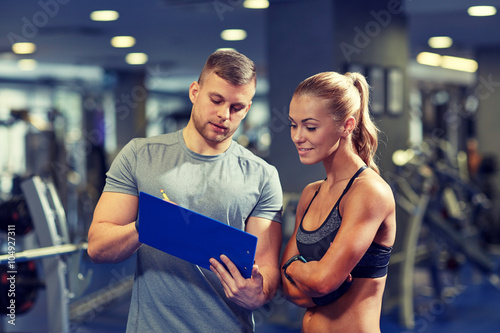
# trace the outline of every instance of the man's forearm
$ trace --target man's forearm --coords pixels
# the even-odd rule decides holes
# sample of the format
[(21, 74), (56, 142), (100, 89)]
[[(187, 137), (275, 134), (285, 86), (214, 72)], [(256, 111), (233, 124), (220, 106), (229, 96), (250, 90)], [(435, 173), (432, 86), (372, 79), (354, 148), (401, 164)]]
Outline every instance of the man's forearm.
[(263, 292), (265, 299), (264, 304), (268, 302), (275, 296), (276, 292), (279, 287), (281, 278), (279, 267), (275, 267), (270, 265), (267, 266), (259, 267), (259, 271), (260, 270), (263, 277)]

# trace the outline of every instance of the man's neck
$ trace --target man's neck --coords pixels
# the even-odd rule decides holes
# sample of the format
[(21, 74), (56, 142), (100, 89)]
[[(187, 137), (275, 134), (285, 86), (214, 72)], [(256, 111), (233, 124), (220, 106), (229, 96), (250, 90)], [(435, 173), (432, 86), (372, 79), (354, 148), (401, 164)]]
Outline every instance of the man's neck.
[(230, 145), (232, 140), (229, 138), (219, 143), (207, 141), (194, 127), (189, 124), (183, 129), (182, 135), (186, 145), (190, 150), (198, 154), (205, 155), (218, 155), (224, 152), (228, 149)]

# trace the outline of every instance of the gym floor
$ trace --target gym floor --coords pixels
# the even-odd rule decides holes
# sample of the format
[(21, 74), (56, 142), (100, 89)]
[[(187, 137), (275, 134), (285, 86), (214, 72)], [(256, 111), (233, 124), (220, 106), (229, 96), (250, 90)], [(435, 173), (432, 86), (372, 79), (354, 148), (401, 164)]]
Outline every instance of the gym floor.
[[(415, 329), (408, 329), (399, 325), (397, 307), (390, 313), (383, 313), (381, 320), (381, 332), (386, 333), (408, 333), (412, 332), (433, 333), (460, 333), (464, 332), (485, 333), (497, 332), (500, 325), (500, 317), (498, 313), (500, 306), (500, 290), (495, 288), (487, 279), (472, 268), (466, 266), (461, 273), (460, 282), (454, 283), (453, 290), (448, 292), (448, 296), (439, 298), (425, 295), (425, 285), (416, 285), (415, 314)], [(277, 297), (268, 306), (255, 311), (256, 333), (300, 333), (300, 320), (303, 310)], [(129, 303), (127, 295), (120, 302), (108, 303), (104, 306), (94, 306), (95, 310), (88, 315), (80, 322), (71, 325), (71, 332), (86, 333), (112, 333), (125, 332)], [(47, 332), (46, 326), (47, 322), (44, 296), (42, 292), (33, 310), (24, 315), (18, 316), (15, 327), (3, 323), (4, 332), (28, 332), (35, 333)], [(133, 260), (117, 265), (95, 265), (92, 280), (92, 286), (89, 292), (99, 292), (114, 284), (123, 277), (130, 277), (133, 272)], [(417, 274), (427, 274), (421, 269), (417, 272), (416, 281), (426, 281)]]

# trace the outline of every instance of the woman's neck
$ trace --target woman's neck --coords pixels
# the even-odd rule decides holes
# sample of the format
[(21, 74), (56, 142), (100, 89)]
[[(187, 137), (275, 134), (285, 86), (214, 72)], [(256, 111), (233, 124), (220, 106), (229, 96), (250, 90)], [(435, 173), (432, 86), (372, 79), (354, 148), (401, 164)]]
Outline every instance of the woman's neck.
[(347, 141), (341, 140), (345, 142), (340, 144), (338, 149), (327, 159), (322, 162), (324, 166), (328, 181), (334, 183), (337, 181), (347, 178), (351, 178), (354, 173), (363, 165), (365, 164), (361, 157), (356, 153), (350, 144)]

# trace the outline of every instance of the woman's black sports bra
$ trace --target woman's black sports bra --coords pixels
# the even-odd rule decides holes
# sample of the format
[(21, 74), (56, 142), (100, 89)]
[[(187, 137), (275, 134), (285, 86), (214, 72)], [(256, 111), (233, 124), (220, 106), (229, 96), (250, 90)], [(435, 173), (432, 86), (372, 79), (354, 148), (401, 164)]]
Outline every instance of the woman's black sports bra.
[[(318, 189), (311, 200), (303, 216), (296, 235), (296, 241), (299, 252), (307, 261), (319, 261), (324, 255), (329, 248), (331, 243), (335, 238), (341, 224), (342, 220), (339, 210), (340, 201), (347, 192), (354, 181), (367, 167), (366, 165), (359, 169), (351, 179), (338, 200), (332, 209), (329, 215), (320, 227), (313, 231), (304, 230), (302, 223), (309, 208), (319, 191)], [(392, 247), (386, 247), (373, 242), (359, 262), (351, 272), (352, 278), (375, 278), (385, 276), (387, 273), (390, 256), (392, 251)], [(344, 282), (339, 288), (330, 294), (312, 299), (318, 305), (326, 305), (336, 300), (346, 292), (351, 283)]]

